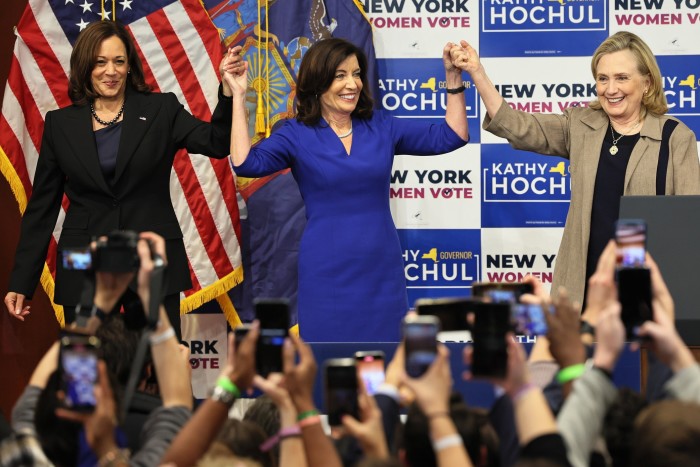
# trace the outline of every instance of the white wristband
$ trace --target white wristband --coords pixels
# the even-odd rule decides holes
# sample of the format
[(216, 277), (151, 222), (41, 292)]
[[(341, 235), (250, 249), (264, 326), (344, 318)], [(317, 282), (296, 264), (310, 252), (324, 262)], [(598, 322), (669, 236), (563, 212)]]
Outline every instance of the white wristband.
[(457, 434), (449, 435), (432, 442), (434, 452), (438, 452), (447, 448), (455, 446), (463, 445), (463, 441), (461, 436)]
[(149, 339), (152, 347), (162, 343), (175, 336), (174, 328), (170, 327), (162, 333), (158, 335), (151, 335)]

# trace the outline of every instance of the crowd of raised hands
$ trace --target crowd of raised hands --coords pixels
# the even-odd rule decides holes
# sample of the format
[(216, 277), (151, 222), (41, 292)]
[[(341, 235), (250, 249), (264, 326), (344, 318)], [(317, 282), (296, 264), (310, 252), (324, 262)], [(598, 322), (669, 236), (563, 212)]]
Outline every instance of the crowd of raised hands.
[[(413, 378), (406, 374), (404, 343), (399, 344), (387, 365), (384, 382), (371, 397), (360, 383), (358, 397), (359, 417), (343, 416), (340, 425), (328, 430), (322, 409), (316, 406), (314, 395), (318, 365), (311, 347), (297, 336), (286, 337), (283, 347), (283, 371), (263, 376), (256, 374), (256, 344), (261, 331), (257, 322), (239, 343), (229, 334), (227, 362), (211, 395), (194, 409), (188, 350), (178, 342), (161, 307), (157, 324), (146, 334), (151, 357), (137, 380), (136, 394), (124, 400), (132, 365), (139, 347), (139, 335), (125, 328), (118, 315), (93, 316), (83, 331), (98, 336), (102, 343), (93, 408), (83, 412), (67, 406), (58, 368), (59, 343), (54, 344), (40, 362), (12, 414), (11, 425), (0, 448), (1, 465), (76, 465), (213, 466), (218, 465), (315, 466), (356, 465), (365, 466), (576, 465), (694, 465), (700, 457), (700, 368), (674, 327), (674, 304), (654, 259), (647, 257), (652, 283), (653, 318), (638, 329), (639, 341), (628, 345), (615, 283), (615, 246), (611, 241), (589, 282), (586, 306), (582, 313), (563, 291), (552, 304), (541, 283), (531, 277), (526, 278), (534, 290), (520, 299), (546, 306), (547, 336), (540, 336), (528, 354), (512, 333), (506, 336), (507, 366), (505, 377), (489, 379), (497, 396), (492, 407), (468, 407), (453, 385), (454, 378), (470, 378), (471, 345), (463, 346), (464, 374), (452, 374), (448, 347), (438, 343), (436, 357), (422, 376)], [(155, 234), (143, 233), (138, 246), (140, 269), (133, 273), (97, 273), (95, 303), (108, 311), (135, 276), (141, 301), (148, 305), (154, 253), (165, 258), (164, 240)], [(633, 352), (642, 347), (649, 362), (645, 397), (615, 385), (615, 365), (627, 344)], [(242, 420), (230, 415), (235, 401), (247, 408)], [(256, 389), (264, 395), (251, 400), (250, 395)]]

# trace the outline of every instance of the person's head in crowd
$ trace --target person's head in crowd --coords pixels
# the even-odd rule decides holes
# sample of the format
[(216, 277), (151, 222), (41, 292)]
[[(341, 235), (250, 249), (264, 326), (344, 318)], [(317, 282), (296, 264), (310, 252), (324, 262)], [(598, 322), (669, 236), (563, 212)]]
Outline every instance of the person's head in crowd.
[(99, 338), (101, 343), (98, 354), (99, 358), (103, 359), (106, 363), (111, 376), (115, 378), (118, 385), (112, 384), (114, 388), (127, 386), (132, 364), (135, 358), (140, 338), (140, 333), (136, 331), (126, 328), (123, 319), (119, 313), (109, 313), (105, 318), (101, 325), (95, 330), (95, 336)]
[[(469, 455), (476, 465), (496, 467), (500, 465), (498, 446), (498, 437), (490, 423), (486, 413), (476, 409), (469, 408), (458, 393), (453, 393), (450, 398), (450, 415), (463, 441)], [(400, 442), (399, 456), (406, 465), (412, 467), (429, 467), (436, 466), (436, 459), (429, 433), (429, 421), (417, 405), (413, 403), (409, 408), (403, 428), (402, 438)]]
[[(615, 65), (617, 71), (623, 70), (630, 75), (627, 83), (618, 85), (624, 88), (625, 100), (628, 101), (627, 110), (632, 113), (638, 112), (638, 119), (643, 119), (648, 112), (655, 115), (662, 115), (667, 112), (668, 107), (663, 88), (660, 70), (654, 55), (646, 43), (639, 36), (627, 31), (621, 31), (614, 34), (601, 43), (594, 53), (591, 62), (591, 70), (596, 83), (599, 100), (591, 102), (590, 107), (596, 109), (602, 109), (609, 114), (618, 110), (611, 110), (605, 94), (608, 84), (614, 77), (607, 75), (611, 65)], [(606, 72), (605, 76), (601, 76), (601, 72)]]
[(699, 465), (700, 459), (700, 405), (676, 400), (666, 400), (652, 404), (640, 414), (634, 424), (633, 445), (630, 465), (650, 467), (666, 467)]
[(76, 422), (63, 419), (56, 416), (56, 410), (60, 405), (58, 395), (61, 385), (60, 371), (54, 371), (49, 378), (37, 401), (34, 421), (37, 437), (46, 456), (50, 460), (58, 467), (74, 467), (78, 463), (79, 441), (79, 434), (82, 429), (82, 425)]
[[(278, 433), (281, 427), (279, 410), (272, 399), (268, 395), (264, 394), (255, 399), (255, 400), (248, 408), (243, 416), (243, 420), (252, 422), (262, 428), (268, 438)], [(275, 459), (279, 459), (279, 444), (276, 444), (271, 450)]]
[(148, 92), (152, 89), (145, 81), (142, 65), (131, 37), (122, 24), (112, 21), (95, 21), (86, 27), (79, 35), (74, 45), (70, 60), (70, 77), (68, 93), (70, 98), (74, 104), (82, 105), (103, 97), (99, 81), (95, 76), (103, 64), (100, 57), (105, 46), (114, 45), (119, 50), (121, 59), (116, 71), (122, 81), (122, 85), (116, 93), (124, 95), (127, 83), (134, 89), (140, 92)]
[[(370, 118), (373, 112), (373, 101), (367, 76), (368, 64), (367, 58), (362, 50), (347, 40), (336, 38), (332, 38), (318, 41), (310, 47), (303, 57), (298, 74), (297, 85), (297, 119), (308, 125), (314, 125), (320, 122), (322, 117), (327, 117), (328, 113), (335, 111), (346, 111), (359, 118)], [(348, 71), (353, 74), (358, 95), (357, 100), (351, 104), (347, 102), (339, 103), (335, 86), (345, 86), (341, 83), (346, 77), (344, 76)]]
[(605, 440), (607, 450), (611, 458), (613, 467), (627, 467), (629, 465), (629, 458), (633, 440), (633, 430), (634, 422), (637, 416), (648, 404), (645, 398), (635, 391), (628, 388), (620, 388), (618, 392), (617, 398), (606, 414), (603, 425), (603, 436)]
[(262, 428), (268, 436), (272, 436), (279, 432), (280, 426), (280, 414), (278, 409), (273, 400), (267, 395), (263, 394), (255, 399), (255, 400), (247, 409), (243, 417), (243, 421), (250, 421), (256, 424)]
[[(250, 421), (244, 421), (232, 418), (227, 420), (219, 432), (216, 438), (203, 460), (207, 462), (211, 459), (220, 458), (228, 458), (230, 463), (233, 459), (249, 460), (254, 462), (263, 467), (274, 467), (276, 464), (273, 456), (271, 452), (262, 452), (259, 447), (265, 442), (268, 437), (261, 427), (255, 423)], [(204, 465), (201, 461), (199, 465)]]

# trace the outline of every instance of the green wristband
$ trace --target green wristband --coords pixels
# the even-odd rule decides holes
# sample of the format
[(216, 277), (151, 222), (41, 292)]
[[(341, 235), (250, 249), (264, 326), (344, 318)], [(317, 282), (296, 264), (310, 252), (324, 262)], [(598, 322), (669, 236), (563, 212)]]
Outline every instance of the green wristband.
[(319, 411), (316, 409), (312, 409), (301, 413), (297, 415), (297, 421), (301, 421), (307, 418), (314, 416), (319, 415)]
[(586, 369), (586, 365), (584, 363), (580, 363), (569, 366), (562, 369), (558, 372), (556, 377), (557, 381), (561, 384), (565, 384), (578, 378), (584, 373)]
[(239, 389), (229, 378), (225, 376), (221, 376), (217, 381), (216, 385), (221, 388), (233, 395), (237, 398), (239, 398), (241, 394)]

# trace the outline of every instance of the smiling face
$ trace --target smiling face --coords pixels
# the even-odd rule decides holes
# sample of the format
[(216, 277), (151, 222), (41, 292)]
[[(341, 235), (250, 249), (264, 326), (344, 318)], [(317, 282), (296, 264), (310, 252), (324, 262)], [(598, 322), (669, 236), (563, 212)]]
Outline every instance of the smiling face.
[(111, 36), (102, 42), (98, 51), (95, 65), (91, 73), (91, 83), (95, 92), (103, 99), (112, 100), (121, 100), (125, 91), (126, 79), (128, 71), (127, 52), (124, 44), (118, 36)]
[(363, 87), (360, 74), (360, 67), (356, 56), (352, 55), (342, 61), (336, 70), (333, 81), (328, 89), (320, 97), (320, 101), (323, 115), (336, 119), (341, 116), (348, 116), (354, 111), (359, 99), (360, 93)]
[(641, 111), (641, 105), (644, 92), (649, 88), (650, 82), (649, 77), (641, 74), (638, 70), (638, 65), (634, 55), (629, 49), (602, 55), (596, 68), (596, 88), (599, 100), (603, 109), (607, 113), (611, 120), (624, 124), (638, 121)]

